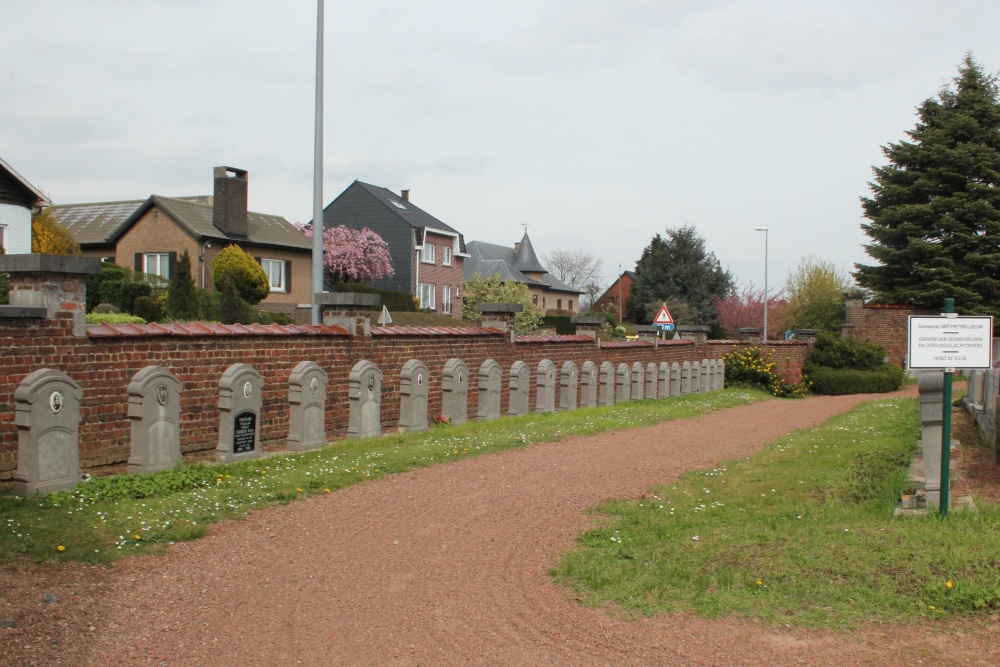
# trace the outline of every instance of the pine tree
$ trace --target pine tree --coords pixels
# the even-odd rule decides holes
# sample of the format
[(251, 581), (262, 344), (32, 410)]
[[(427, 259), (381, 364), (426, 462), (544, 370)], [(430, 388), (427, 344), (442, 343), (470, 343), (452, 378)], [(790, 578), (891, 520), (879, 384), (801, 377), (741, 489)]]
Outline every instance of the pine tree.
[(665, 238), (657, 234), (645, 249), (636, 265), (636, 280), (626, 307), (626, 314), (636, 323), (651, 323), (662, 303), (667, 303), (676, 323), (716, 326), (719, 317), (714, 304), (732, 291), (733, 281), (728, 271), (724, 271), (714, 254), (706, 251), (704, 239), (699, 236), (693, 226), (689, 225), (674, 229), (667, 229)]
[(188, 321), (195, 320), (200, 316), (199, 309), (199, 301), (195, 292), (195, 288), (191, 272), (191, 265), (188, 251), (184, 250), (176, 260), (173, 274), (170, 279), (167, 297), (167, 313), (174, 320)]
[(987, 75), (967, 53), (953, 83), (918, 107), (918, 123), (905, 140), (882, 147), (890, 164), (876, 168), (871, 198), (862, 198), (864, 214), (871, 223), (861, 225), (872, 242), (864, 247), (878, 265), (856, 265), (855, 279), (862, 286), (875, 292), (879, 301), (939, 309), (947, 297), (954, 298), (959, 313), (992, 313), (1000, 309), (1000, 106), (996, 76)]

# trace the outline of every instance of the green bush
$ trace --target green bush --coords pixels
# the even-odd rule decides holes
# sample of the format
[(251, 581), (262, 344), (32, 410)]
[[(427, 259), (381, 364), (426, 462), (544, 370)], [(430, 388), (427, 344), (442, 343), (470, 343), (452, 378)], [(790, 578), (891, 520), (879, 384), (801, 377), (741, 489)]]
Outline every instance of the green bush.
[(372, 294), (378, 294), (381, 298), (381, 304), (385, 306), (392, 312), (415, 312), (419, 310), (417, 300), (409, 293), (377, 288), (355, 283), (338, 283), (333, 286), (333, 290), (337, 292), (350, 292)]
[(146, 320), (137, 316), (124, 313), (105, 313), (94, 312), (86, 314), (86, 324), (122, 324), (126, 323), (139, 324), (145, 324)]
[(903, 369), (895, 364), (886, 361), (873, 370), (863, 370), (846, 368), (836, 369), (822, 366), (806, 364), (805, 373), (812, 386), (813, 393), (828, 395), (841, 395), (859, 393), (881, 393), (895, 390), (900, 387), (905, 376)]
[(762, 356), (761, 348), (755, 346), (741, 350), (735, 346), (732, 352), (724, 356), (726, 386), (741, 386), (762, 389), (777, 397), (800, 397), (809, 393), (809, 384), (797, 370), (789, 367), (779, 368), (772, 355)]
[(885, 360), (885, 349), (871, 341), (859, 341), (838, 336), (824, 331), (818, 336), (815, 344), (806, 359), (807, 365), (838, 369), (875, 370), (881, 366)]
[(198, 307), (198, 301), (195, 297), (195, 287), (191, 273), (191, 265), (188, 251), (185, 249), (176, 261), (173, 274), (170, 279), (165, 306), (165, 310), (173, 320), (191, 321), (199, 319), (200, 313)]
[(139, 296), (134, 301), (132, 313), (148, 322), (157, 322), (163, 318), (163, 310), (160, 304), (153, 297), (145, 296)]
[(242, 299), (230, 274), (224, 272), (216, 283), (221, 294), (219, 298), (219, 321), (224, 324), (250, 324), (253, 320), (251, 313), (252, 307)]
[(262, 267), (256, 260), (237, 245), (230, 245), (221, 251), (214, 260), (212, 266), (212, 277), (216, 290), (222, 292), (221, 285), (223, 275), (229, 273), (233, 283), (242, 300), (251, 305), (257, 304), (269, 294), (270, 289), (268, 277)]
[(97, 303), (108, 303), (113, 305), (123, 312), (134, 313), (134, 303), (138, 297), (151, 297), (152, 289), (148, 283), (129, 280), (108, 280), (100, 284)]
[(562, 335), (572, 335), (576, 333), (576, 327), (569, 315), (547, 315), (542, 317), (540, 326), (547, 327), (554, 327), (557, 334)]
[(107, 282), (120, 281), (133, 281), (133, 272), (126, 268), (112, 262), (103, 262), (101, 265), (101, 270), (99, 274), (88, 276), (86, 283), (86, 308), (87, 312), (91, 311), (100, 303), (102, 303), (101, 294), (102, 285)]

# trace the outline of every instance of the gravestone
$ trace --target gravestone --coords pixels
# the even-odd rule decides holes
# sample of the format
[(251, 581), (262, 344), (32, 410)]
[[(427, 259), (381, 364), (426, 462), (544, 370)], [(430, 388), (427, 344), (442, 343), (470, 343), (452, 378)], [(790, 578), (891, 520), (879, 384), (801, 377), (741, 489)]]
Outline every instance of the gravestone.
[(682, 380), (682, 372), (680, 364), (677, 362), (673, 362), (670, 367), (670, 396), (681, 396)]
[(173, 468), (182, 462), (180, 443), (180, 396), (181, 384), (171, 371), (163, 367), (150, 365), (145, 367), (135, 374), (127, 387), (128, 399), (128, 417), (130, 421), (130, 457), (127, 463), (127, 472), (131, 474), (156, 472)]
[(690, 375), (691, 379), (690, 386), (690, 393), (700, 393), (701, 389), (700, 385), (701, 379), (701, 365), (699, 361), (695, 361), (691, 363), (691, 370)]
[(550, 359), (544, 359), (539, 362), (536, 373), (536, 413), (550, 413), (555, 412), (556, 388), (556, 376), (555, 365)]
[(597, 368), (593, 361), (585, 361), (580, 372), (580, 403), (581, 407), (595, 407), (597, 403), (598, 383)]
[(631, 401), (631, 373), (627, 364), (621, 362), (617, 368), (615, 379), (615, 385), (616, 389), (615, 396), (615, 402), (619, 403)]
[(422, 432), (428, 429), (428, 407), (429, 373), (427, 367), (420, 361), (412, 359), (404, 364), (400, 374), (400, 412), (398, 426), (400, 431)]
[(325, 408), (328, 379), (328, 374), (314, 361), (302, 361), (295, 366), (289, 377), (289, 431), (286, 442), (287, 449), (291, 451), (303, 451), (322, 447), (327, 444), (326, 431), (326, 412)]
[(657, 394), (659, 398), (666, 398), (670, 396), (670, 364), (664, 361), (659, 363), (657, 379), (658, 377), (658, 392)]
[(598, 401), (600, 406), (611, 406), (615, 404), (616, 373), (614, 367), (611, 362), (605, 361), (600, 365), (599, 376), (599, 392)]
[(232, 462), (260, 457), (260, 426), (259, 419), (262, 405), (263, 377), (251, 366), (244, 363), (237, 363), (229, 367), (223, 374), (219, 382), (219, 407), (220, 411), (219, 438), (216, 454), (217, 460), (221, 462)]
[(501, 404), (502, 370), (498, 362), (493, 359), (486, 359), (479, 369), (479, 381), (478, 386), (479, 392), (477, 414), (476, 421), (487, 421), (497, 419), (501, 416)]
[(941, 452), (943, 432), (943, 411), (944, 377), (942, 371), (920, 371), (918, 381), (921, 427), (921, 442), (924, 470), (924, 485), (927, 508), (940, 506), (941, 478)]
[(681, 365), (681, 381), (680, 394), (685, 395), (690, 394), (692, 390), (692, 365), (690, 361), (684, 361)]
[(645, 375), (643, 365), (639, 362), (634, 362), (631, 368), (631, 385), (630, 400), (637, 401), (644, 399), (644, 393)]
[(650, 363), (646, 365), (645, 376), (645, 381), (646, 383), (644, 395), (645, 399), (656, 399), (658, 395), (657, 392), (657, 367), (655, 363)]
[(442, 415), (447, 418), (454, 424), (461, 424), (466, 422), (468, 418), (468, 402), (469, 368), (463, 360), (456, 358), (451, 358), (445, 364), (442, 371)]
[(699, 385), (701, 393), (708, 393), (712, 390), (711, 383), (712, 377), (709, 372), (710, 368), (708, 359), (704, 359), (701, 361), (700, 372), (700, 381)]
[(719, 391), (725, 388), (725, 363), (723, 359), (718, 359), (716, 365), (716, 386)]
[(382, 436), (381, 419), (381, 383), (384, 375), (371, 360), (361, 360), (354, 365), (349, 375), (349, 414), (347, 439), (378, 437)]
[(528, 414), (530, 407), (529, 397), (530, 395), (530, 383), (531, 373), (530, 368), (524, 361), (515, 361), (511, 368), (510, 377), (510, 386), (509, 415), (516, 416)]
[(559, 407), (560, 411), (576, 410), (577, 406), (577, 397), (579, 380), (577, 365), (571, 361), (565, 361), (561, 369), (560, 378), (560, 390)]
[(83, 393), (81, 387), (65, 373), (52, 369), (43, 368), (30, 373), (14, 390), (15, 412), (14, 422), (18, 432), (18, 465), (13, 477), (13, 491), (20, 495), (31, 495), (56, 491), (73, 487), (81, 478), (79, 459), (78, 427), (80, 420), (80, 401)]

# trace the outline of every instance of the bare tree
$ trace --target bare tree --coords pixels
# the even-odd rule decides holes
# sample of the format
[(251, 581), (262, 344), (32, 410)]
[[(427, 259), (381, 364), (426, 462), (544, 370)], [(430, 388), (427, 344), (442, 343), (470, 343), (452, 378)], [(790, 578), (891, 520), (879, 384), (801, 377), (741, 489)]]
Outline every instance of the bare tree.
[(553, 275), (561, 281), (572, 287), (583, 290), (587, 289), (587, 283), (596, 283), (601, 269), (601, 259), (592, 254), (582, 250), (567, 250), (557, 249), (552, 252), (542, 256), (543, 261)]

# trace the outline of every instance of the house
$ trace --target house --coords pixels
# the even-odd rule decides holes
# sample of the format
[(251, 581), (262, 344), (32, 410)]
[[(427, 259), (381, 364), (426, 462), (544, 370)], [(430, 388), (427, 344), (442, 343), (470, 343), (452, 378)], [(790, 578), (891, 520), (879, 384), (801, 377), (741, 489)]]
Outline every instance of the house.
[(628, 300), (637, 275), (634, 271), (625, 271), (592, 305), (591, 310), (612, 313), (620, 324), (623, 320), (624, 306)]
[(4, 161), (0, 158), (0, 245), (8, 254), (30, 254), (32, 250), (31, 214), (34, 209), (50, 203), (47, 197), (26, 180)]
[(465, 263), (465, 280), (471, 280), (478, 272), (485, 279), (498, 274), (502, 282), (512, 281), (528, 284), (534, 303), (543, 314), (578, 314), (580, 296), (586, 292), (567, 285), (551, 275), (539, 261), (526, 231), (522, 239), (512, 247), (476, 241), (472, 241), (468, 244), (469, 256)]
[(468, 256), (464, 239), (461, 233), (418, 207), (410, 201), (409, 190), (402, 190), (399, 195), (385, 188), (356, 180), (324, 209), (324, 227), (343, 226), (354, 229), (368, 228), (383, 238), (389, 249), (394, 275), (374, 282), (375, 287), (409, 293), (418, 298), (421, 308), (461, 319), (461, 287), (465, 277), (464, 262)]
[(281, 216), (247, 211), (248, 171), (223, 166), (214, 168), (214, 195), (208, 196), (171, 197), (153, 195), (144, 200), (59, 205), (50, 207), (56, 219), (73, 234), (84, 256), (98, 257), (135, 270), (169, 279), (178, 255), (187, 250), (190, 258), (194, 283), (212, 291), (212, 263), (219, 252), (229, 245), (237, 244), (261, 263), (270, 280), (270, 294), (256, 307), (273, 312), (282, 312), (302, 322), (310, 320), (312, 247), (312, 241)]

